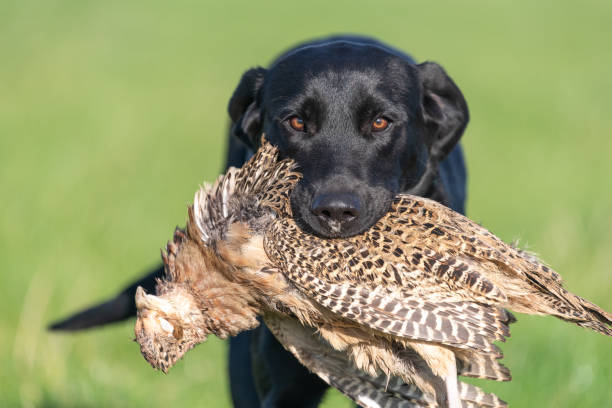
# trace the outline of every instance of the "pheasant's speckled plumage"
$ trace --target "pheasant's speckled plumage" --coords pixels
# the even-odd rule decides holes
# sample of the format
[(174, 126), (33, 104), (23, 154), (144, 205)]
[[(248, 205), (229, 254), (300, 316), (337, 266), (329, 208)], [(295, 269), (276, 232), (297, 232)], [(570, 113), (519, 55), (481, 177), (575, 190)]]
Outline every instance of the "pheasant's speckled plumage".
[[(612, 316), (593, 304), (563, 289), (559, 275), (530, 255), (507, 245), (478, 224), (432, 200), (406, 195), (397, 196), (389, 212), (365, 233), (350, 238), (324, 239), (302, 232), (292, 218), (288, 195), (300, 178), (291, 160), (278, 161), (276, 149), (265, 142), (257, 155), (241, 169), (231, 169), (214, 184), (197, 192), (185, 232), (178, 230), (164, 257), (167, 277), (158, 284), (157, 297), (137, 291), (138, 318), (135, 330), (143, 354), (152, 365), (165, 371), (181, 356), (210, 333), (223, 337), (256, 327), (260, 314), (284, 346), (310, 369), (362, 405), (368, 406), (367, 398), (382, 406), (435, 406), (461, 399), (464, 406), (505, 406), (494, 396), (467, 385), (451, 386), (457, 375), (508, 381), (511, 373), (497, 361), (502, 355), (493, 342), (506, 340), (513, 317), (506, 309), (533, 314), (549, 314), (611, 336)], [(417, 386), (419, 390), (408, 392), (410, 386), (400, 385), (399, 379)], [(379, 375), (390, 381), (383, 386)], [(450, 395), (458, 387), (459, 397)], [(309, 335), (315, 329), (319, 337)]]

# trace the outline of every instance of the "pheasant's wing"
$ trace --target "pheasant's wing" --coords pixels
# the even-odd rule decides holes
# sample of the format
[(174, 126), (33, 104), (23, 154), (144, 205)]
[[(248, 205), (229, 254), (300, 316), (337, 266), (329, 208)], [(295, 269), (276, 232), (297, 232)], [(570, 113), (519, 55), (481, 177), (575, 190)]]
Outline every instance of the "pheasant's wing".
[(508, 325), (513, 319), (509, 313), (498, 307), (466, 300), (449, 290), (447, 286), (435, 284), (431, 275), (419, 281), (407, 281), (410, 270), (406, 263), (393, 263), (363, 242), (340, 240), (322, 240), (302, 232), (291, 219), (278, 219), (268, 230), (265, 241), (266, 252), (272, 261), (300, 291), (334, 313), (370, 328), (387, 334), (404, 338), (436, 342), (459, 348), (471, 348), (499, 355), (499, 351), (492, 343), (497, 340), (504, 340), (509, 334)]
[(296, 319), (276, 314), (269, 314), (263, 317), (267, 326), (286, 349), (290, 351), (302, 364), (330, 385), (337, 389), (363, 407), (380, 407), (389, 406), (406, 408), (435, 406), (432, 399), (426, 396), (415, 386), (402, 384), (396, 379), (386, 387), (386, 382), (369, 376), (362, 371), (357, 369), (348, 359), (345, 353), (335, 350), (317, 334), (313, 328), (304, 326)]
[[(346, 353), (335, 350), (324, 340), (319, 336), (313, 328), (302, 325), (297, 319), (275, 314), (269, 314), (264, 317), (265, 323), (282, 345), (294, 355), (301, 363), (327, 383), (337, 389), (363, 407), (436, 407), (434, 399), (411, 384), (407, 384), (397, 377), (388, 377), (384, 375), (373, 377), (358, 369), (348, 359)], [(469, 384), (459, 382), (459, 393), (464, 407), (484, 407), (499, 408), (508, 406), (505, 402), (500, 400), (493, 394), (486, 393), (477, 387)]]
[(499, 399), (494, 393), (486, 393), (478, 387), (464, 382), (458, 382), (459, 395), (462, 401), (462, 407), (465, 408), (507, 408), (508, 406), (506, 402)]

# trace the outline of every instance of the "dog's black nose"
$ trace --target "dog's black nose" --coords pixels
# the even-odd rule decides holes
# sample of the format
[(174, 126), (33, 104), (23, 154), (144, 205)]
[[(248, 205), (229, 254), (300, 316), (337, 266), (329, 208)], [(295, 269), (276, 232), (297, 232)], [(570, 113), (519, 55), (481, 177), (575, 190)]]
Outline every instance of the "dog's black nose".
[(341, 224), (348, 223), (355, 220), (359, 217), (361, 207), (359, 198), (353, 194), (343, 193), (330, 193), (328, 194), (322, 194), (315, 196), (312, 205), (311, 210), (319, 219), (323, 223), (334, 229), (340, 228)]

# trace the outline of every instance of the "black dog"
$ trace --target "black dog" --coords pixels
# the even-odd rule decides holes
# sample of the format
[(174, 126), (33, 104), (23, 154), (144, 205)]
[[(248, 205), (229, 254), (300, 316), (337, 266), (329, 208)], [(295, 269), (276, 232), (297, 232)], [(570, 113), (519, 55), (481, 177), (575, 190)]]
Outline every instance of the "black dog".
[[(229, 103), (232, 125), (227, 165), (240, 166), (257, 147), (262, 131), (279, 148), (281, 155), (295, 159), (304, 175), (291, 197), (291, 205), (302, 228), (323, 237), (343, 237), (357, 234), (367, 229), (387, 211), (394, 196), (401, 191), (433, 198), (463, 213), (466, 175), (460, 147), (456, 145), (468, 122), (468, 109), (461, 92), (440, 66), (429, 62), (417, 65), (408, 55), (371, 39), (346, 36), (305, 43), (282, 54), (268, 69), (254, 68), (244, 74)], [(317, 377), (310, 374), (276, 341), (263, 324), (259, 329), (233, 338), (230, 347), (230, 369), (232, 397), (237, 407), (276, 406), (305, 407), (317, 406), (327, 386)], [(58, 329), (80, 329), (123, 319), (135, 314), (133, 299), (135, 288), (140, 284), (150, 291), (154, 290), (154, 278), (162, 273), (160, 269), (128, 288), (115, 299), (90, 309), (52, 327)]]

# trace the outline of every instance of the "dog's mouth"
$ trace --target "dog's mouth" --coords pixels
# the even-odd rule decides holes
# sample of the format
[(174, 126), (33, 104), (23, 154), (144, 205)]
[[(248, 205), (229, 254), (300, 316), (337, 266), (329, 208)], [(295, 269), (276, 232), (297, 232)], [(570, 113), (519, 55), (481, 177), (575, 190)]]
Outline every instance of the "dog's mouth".
[(351, 191), (322, 192), (323, 188), (316, 189), (306, 181), (302, 180), (294, 189), (291, 195), (291, 205), (294, 218), (299, 226), (305, 231), (324, 238), (344, 238), (360, 234), (367, 230), (379, 220), (389, 209), (395, 194), (384, 187), (374, 187), (360, 185), (358, 189)]

